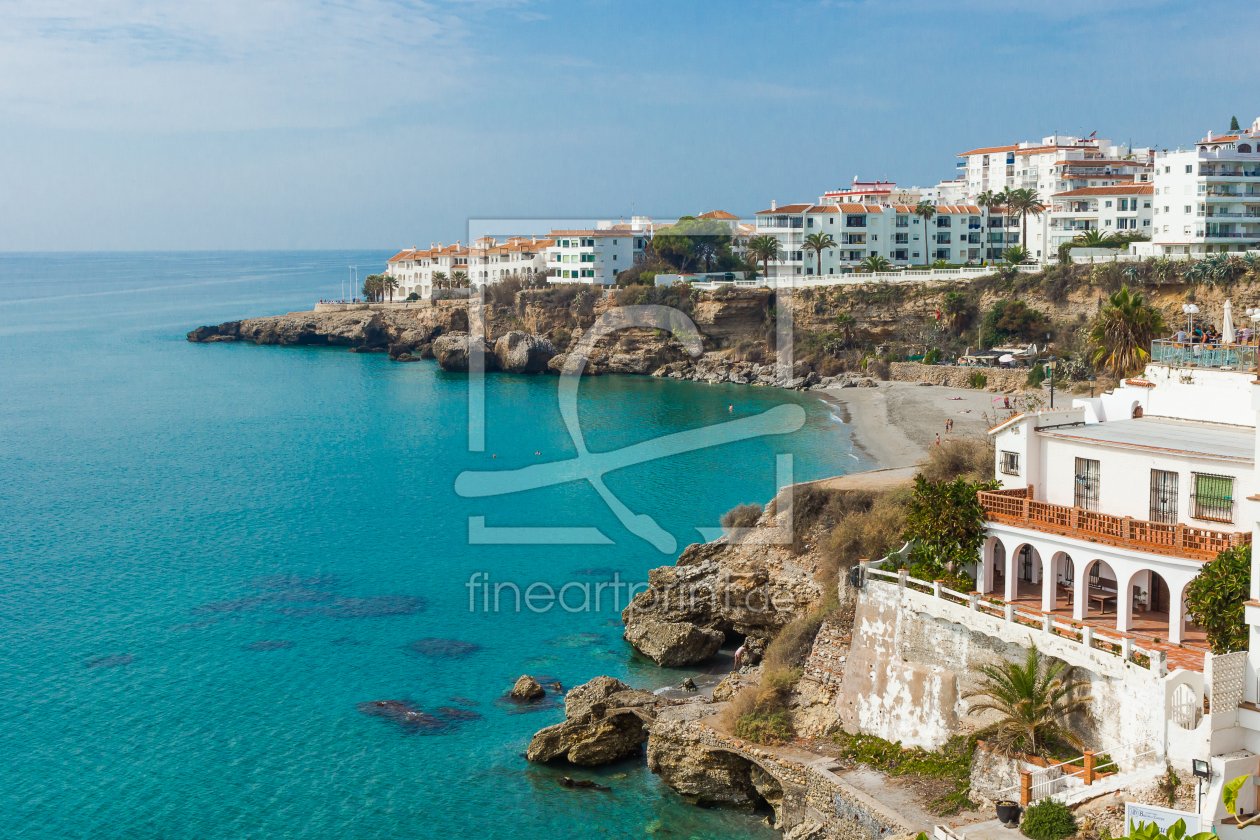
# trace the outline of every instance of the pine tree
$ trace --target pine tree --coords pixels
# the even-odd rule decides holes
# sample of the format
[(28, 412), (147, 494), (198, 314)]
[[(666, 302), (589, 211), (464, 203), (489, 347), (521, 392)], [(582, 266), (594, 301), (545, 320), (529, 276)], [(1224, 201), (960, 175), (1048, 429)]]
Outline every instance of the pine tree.
[(1233, 116), (1231, 119), (1230, 130), (1235, 131), (1240, 130), (1240, 127), (1237, 116)]

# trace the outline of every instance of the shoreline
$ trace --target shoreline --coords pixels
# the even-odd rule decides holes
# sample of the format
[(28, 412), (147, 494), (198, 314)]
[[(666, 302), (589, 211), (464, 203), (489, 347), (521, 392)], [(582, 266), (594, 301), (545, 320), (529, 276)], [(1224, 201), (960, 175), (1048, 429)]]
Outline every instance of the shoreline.
[[(927, 456), (939, 433), (942, 441), (985, 434), (989, 428), (983, 416), (987, 412), (991, 419), (1003, 395), (986, 391), (894, 381), (881, 381), (877, 388), (829, 388), (810, 391), (837, 409), (849, 433), (854, 447), (874, 463), (876, 471), (916, 466)], [(946, 433), (947, 419), (955, 420), (953, 432)]]

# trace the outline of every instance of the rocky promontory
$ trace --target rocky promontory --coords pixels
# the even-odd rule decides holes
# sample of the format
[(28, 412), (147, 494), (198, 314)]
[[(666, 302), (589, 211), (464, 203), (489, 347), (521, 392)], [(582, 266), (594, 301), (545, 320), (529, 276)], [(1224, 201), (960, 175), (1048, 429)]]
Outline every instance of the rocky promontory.
[(532, 761), (548, 761), (561, 758), (578, 765), (600, 765), (637, 753), (648, 738), (647, 724), (655, 718), (655, 707), (668, 702), (649, 691), (636, 690), (611, 677), (600, 676), (569, 691), (565, 698), (565, 721), (542, 729), (533, 736), (526, 757)]

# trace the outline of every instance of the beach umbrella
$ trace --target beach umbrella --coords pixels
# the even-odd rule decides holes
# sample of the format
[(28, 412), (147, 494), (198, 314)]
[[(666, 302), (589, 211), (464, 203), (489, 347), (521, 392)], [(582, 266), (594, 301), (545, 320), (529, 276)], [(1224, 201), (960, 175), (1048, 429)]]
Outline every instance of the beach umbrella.
[(1230, 344), (1234, 343), (1236, 339), (1232, 316), (1232, 308), (1230, 300), (1226, 300), (1224, 307), (1222, 338), (1223, 343)]
[(999, 362), (1004, 364), (1013, 362), (1016, 358), (1010, 354), (1004, 354), (999, 358)]

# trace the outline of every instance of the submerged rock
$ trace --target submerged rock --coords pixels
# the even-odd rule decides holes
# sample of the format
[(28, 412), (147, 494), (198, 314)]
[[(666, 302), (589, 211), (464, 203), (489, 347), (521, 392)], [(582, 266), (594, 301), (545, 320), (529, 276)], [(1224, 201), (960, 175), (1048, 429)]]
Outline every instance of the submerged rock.
[(522, 675), (515, 684), (510, 693), (511, 698), (529, 701), (544, 698), (546, 693), (545, 690), (538, 682), (528, 675)]
[(357, 705), (357, 710), (366, 715), (382, 717), (396, 724), (407, 733), (436, 734), (449, 730), (453, 724), (437, 716), (424, 712), (417, 708), (409, 700), (382, 700), (365, 702)]
[(674, 667), (700, 662), (714, 655), (720, 648), (725, 638), (724, 633), (716, 630), (707, 630), (689, 622), (672, 622), (644, 619), (628, 625), (623, 637), (638, 650), (661, 666)]
[(407, 645), (408, 650), (429, 658), (448, 659), (455, 659), (464, 658), (480, 651), (482, 647), (477, 644), (454, 639), (436, 638), (423, 638)]
[(575, 764), (588, 765), (604, 764), (638, 752), (647, 739), (645, 721), (654, 718), (654, 708), (662, 700), (651, 692), (632, 689), (613, 677), (601, 676), (570, 691), (565, 700), (566, 721), (543, 729), (533, 736), (526, 757), (532, 761), (547, 761), (562, 757)]
[(602, 785), (589, 780), (577, 780), (564, 776), (559, 780), (559, 784), (564, 787), (574, 789), (590, 789), (602, 791), (612, 791), (611, 787)]

